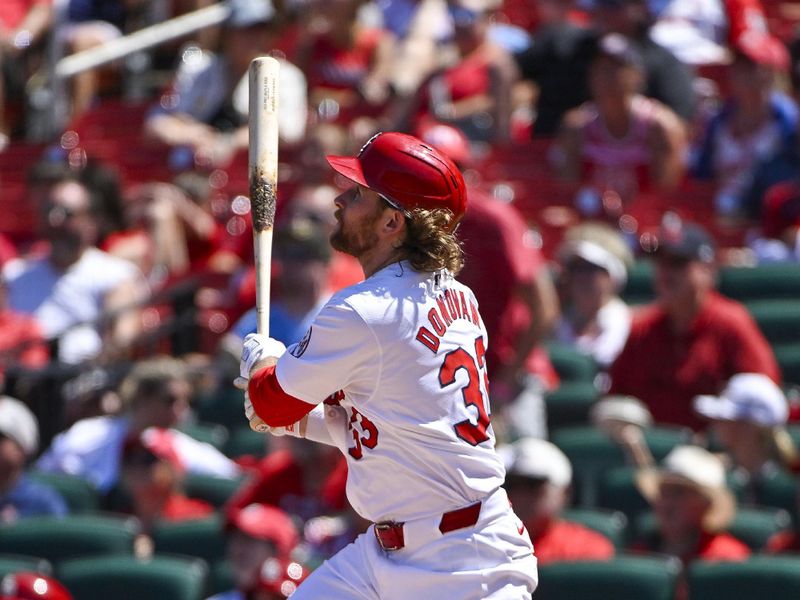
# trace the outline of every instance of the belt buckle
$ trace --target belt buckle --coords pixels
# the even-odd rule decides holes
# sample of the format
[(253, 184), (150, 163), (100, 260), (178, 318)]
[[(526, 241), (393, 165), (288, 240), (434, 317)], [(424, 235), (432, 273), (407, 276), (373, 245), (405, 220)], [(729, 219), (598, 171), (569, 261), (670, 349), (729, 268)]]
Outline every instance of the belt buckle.
[[(402, 539), (402, 529), (403, 523), (390, 521), (388, 522), (374, 523), (375, 535), (379, 545), (383, 550), (388, 552), (402, 549), (404, 546), (404, 542)], [(396, 536), (394, 545), (389, 546), (385, 545), (380, 533), (384, 531), (391, 531), (400, 528), (400, 536)]]

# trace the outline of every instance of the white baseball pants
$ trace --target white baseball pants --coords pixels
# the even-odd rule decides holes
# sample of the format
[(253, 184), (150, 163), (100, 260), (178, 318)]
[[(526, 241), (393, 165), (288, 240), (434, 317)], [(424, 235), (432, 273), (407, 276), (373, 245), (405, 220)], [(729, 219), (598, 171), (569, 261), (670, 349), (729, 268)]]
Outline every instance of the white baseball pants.
[(521, 600), (530, 600), (538, 582), (537, 563), (529, 536), (510, 507), (505, 491), (501, 488), (484, 500), (477, 525), (442, 534), (438, 531), (439, 518), (426, 519), (405, 523), (404, 528), (405, 548), (387, 553), (379, 546), (372, 528), (314, 571), (292, 596), (292, 600)]

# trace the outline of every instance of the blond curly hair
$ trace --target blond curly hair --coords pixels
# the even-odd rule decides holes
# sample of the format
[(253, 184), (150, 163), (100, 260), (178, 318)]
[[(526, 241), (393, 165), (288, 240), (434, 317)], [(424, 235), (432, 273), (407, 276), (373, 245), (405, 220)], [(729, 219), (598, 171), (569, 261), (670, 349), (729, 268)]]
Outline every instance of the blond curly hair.
[(441, 269), (446, 269), (454, 275), (458, 274), (463, 267), (464, 261), (463, 249), (455, 234), (456, 224), (452, 211), (439, 209), (432, 210), (417, 208), (409, 212), (406, 219), (407, 233), (404, 241), (400, 249), (409, 261), (414, 269), (423, 272), (431, 272)]

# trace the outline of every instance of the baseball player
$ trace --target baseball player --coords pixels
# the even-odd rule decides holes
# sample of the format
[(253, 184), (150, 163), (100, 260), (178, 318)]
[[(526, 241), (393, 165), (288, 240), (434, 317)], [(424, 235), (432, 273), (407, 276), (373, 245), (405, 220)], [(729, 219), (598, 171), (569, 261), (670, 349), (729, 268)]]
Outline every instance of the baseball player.
[(374, 524), (354, 542), (314, 571), (292, 598), (303, 599), (530, 599), (539, 578), (529, 535), (511, 509), (503, 484), (506, 471), (494, 448), (495, 438), (491, 425), (485, 358), (487, 335), (472, 291), (454, 279), (464, 261), (454, 230), (467, 205), (464, 179), (451, 160), (412, 136), (392, 132), (374, 135), (355, 157), (328, 156), (329, 165), (355, 185), (335, 199), (338, 226), (331, 237), (332, 246), (359, 259), (366, 280), (336, 293), (320, 312), (303, 339), (287, 349), (277, 340), (254, 334), (245, 339), (238, 386), (246, 388), (245, 412), (253, 428), (279, 435), (293, 435), (337, 446), (348, 460), (347, 495), (355, 511)]

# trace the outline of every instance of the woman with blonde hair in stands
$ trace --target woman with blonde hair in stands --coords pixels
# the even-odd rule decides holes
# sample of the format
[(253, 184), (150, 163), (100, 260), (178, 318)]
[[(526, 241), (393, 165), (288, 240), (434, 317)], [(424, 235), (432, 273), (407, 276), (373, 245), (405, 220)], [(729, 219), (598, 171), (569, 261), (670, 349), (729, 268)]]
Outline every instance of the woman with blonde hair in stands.
[(632, 254), (619, 232), (604, 224), (596, 223), (586, 223), (575, 226), (566, 232), (565, 239), (558, 252), (558, 259), (562, 268), (561, 285), (563, 312), (555, 331), (557, 341), (573, 346), (581, 352), (592, 356), (602, 368), (609, 366), (623, 348), (630, 330), (631, 312), (619, 295), (627, 280), (627, 270), (633, 262)]
[(733, 376), (718, 396), (704, 395), (695, 397), (693, 405), (696, 412), (711, 421), (710, 429), (716, 440), (730, 457), (734, 476), (744, 484), (742, 499), (746, 502), (757, 503), (758, 483), (782, 470), (796, 471), (800, 465), (800, 456), (785, 427), (788, 417), (788, 402), (782, 390), (766, 375), (755, 373), (741, 373)]

